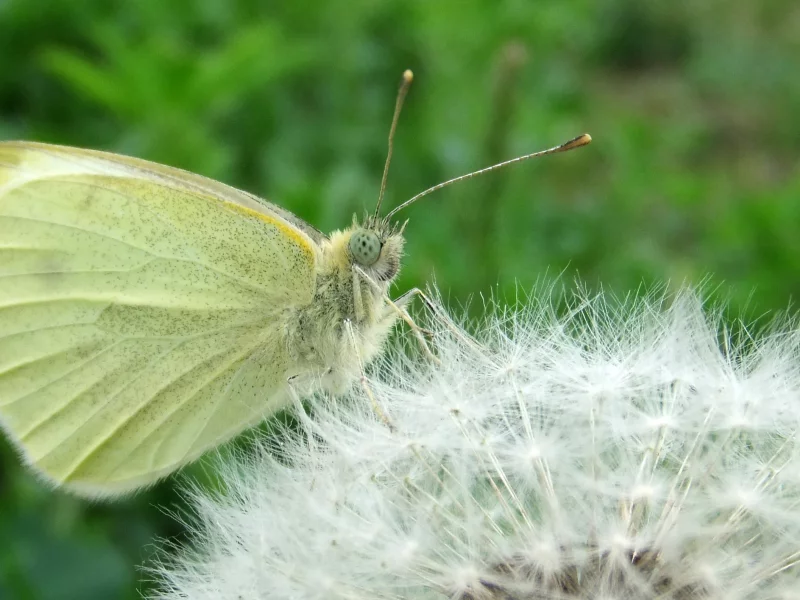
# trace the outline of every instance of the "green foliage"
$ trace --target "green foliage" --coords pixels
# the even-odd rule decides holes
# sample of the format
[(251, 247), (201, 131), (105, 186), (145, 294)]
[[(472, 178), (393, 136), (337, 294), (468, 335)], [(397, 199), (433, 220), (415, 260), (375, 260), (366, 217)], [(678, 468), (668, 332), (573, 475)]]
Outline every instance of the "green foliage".
[[(712, 281), (738, 312), (751, 317), (787, 307), (800, 290), (800, 168), (799, 7), (791, 1), (690, 0), (662, 3), (615, 0), (460, 2), (333, 0), (326, 2), (235, 0), (110, 1), (8, 0), (0, 3), (0, 136), (83, 146), (126, 153), (203, 173), (272, 199), (326, 231), (342, 226), (376, 200), (396, 86), (405, 67), (417, 75), (398, 132), (387, 201), (388, 207), (435, 183), (494, 162), (555, 144), (587, 130), (596, 140), (588, 149), (507, 169), (439, 192), (406, 211), (408, 252), (400, 290), (435, 279), (453, 304), (498, 285), (503, 294), (563, 272), (622, 294), (648, 283)], [(148, 586), (138, 568), (150, 558), (157, 535), (180, 541), (181, 528), (157, 507), (181, 509), (171, 482), (121, 503), (94, 505), (43, 488), (19, 463), (4, 441), (0, 441), (0, 568), (0, 597), (31, 600), (135, 598)], [(199, 465), (187, 476), (214, 479)]]

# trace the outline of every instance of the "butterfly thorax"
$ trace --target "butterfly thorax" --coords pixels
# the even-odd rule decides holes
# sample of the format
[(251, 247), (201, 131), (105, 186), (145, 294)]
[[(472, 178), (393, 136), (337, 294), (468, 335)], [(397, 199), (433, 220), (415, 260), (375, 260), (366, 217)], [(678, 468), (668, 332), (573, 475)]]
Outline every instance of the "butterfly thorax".
[(377, 354), (397, 317), (397, 313), (386, 301), (389, 286), (398, 274), (403, 243), (403, 236), (391, 230), (369, 229), (355, 225), (347, 230), (334, 232), (320, 248), (321, 252), (318, 258), (315, 294), (311, 303), (298, 309), (291, 319), (287, 333), (287, 343), (291, 352), (305, 371), (297, 375), (309, 375), (318, 380), (323, 388), (333, 392), (341, 392), (358, 376), (361, 366), (369, 362)]

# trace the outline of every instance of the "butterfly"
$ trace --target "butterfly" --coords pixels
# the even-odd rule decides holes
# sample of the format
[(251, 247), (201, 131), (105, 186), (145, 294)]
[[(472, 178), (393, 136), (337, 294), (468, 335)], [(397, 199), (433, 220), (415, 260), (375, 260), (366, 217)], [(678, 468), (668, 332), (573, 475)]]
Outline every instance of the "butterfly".
[[(0, 423), (27, 463), (48, 482), (84, 496), (97, 498), (118, 496), (152, 484), (290, 403), (292, 393), (309, 394), (320, 389), (335, 394), (345, 391), (380, 350), (399, 317), (411, 323), (404, 306), (421, 291), (414, 289), (394, 302), (388, 298), (389, 287), (399, 273), (404, 242), (402, 229), (392, 222), (397, 211), (442, 186), (529, 157), (567, 150), (589, 142), (588, 134), (556, 147), (436, 185), (380, 217), (380, 199), (374, 215), (328, 236), (281, 207), (205, 177), (147, 161), (103, 152), (27, 142), (0, 142)], [(390, 143), (412, 74), (405, 73), (392, 124)]]

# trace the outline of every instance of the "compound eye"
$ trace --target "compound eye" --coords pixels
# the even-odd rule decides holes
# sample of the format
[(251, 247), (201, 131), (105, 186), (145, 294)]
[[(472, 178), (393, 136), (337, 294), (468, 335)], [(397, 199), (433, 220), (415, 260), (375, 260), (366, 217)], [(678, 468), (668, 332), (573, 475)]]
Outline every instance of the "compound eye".
[(349, 242), (349, 249), (351, 254), (357, 263), (366, 267), (374, 265), (380, 256), (381, 248), (381, 243), (378, 237), (374, 232), (367, 230), (358, 230), (353, 233)]

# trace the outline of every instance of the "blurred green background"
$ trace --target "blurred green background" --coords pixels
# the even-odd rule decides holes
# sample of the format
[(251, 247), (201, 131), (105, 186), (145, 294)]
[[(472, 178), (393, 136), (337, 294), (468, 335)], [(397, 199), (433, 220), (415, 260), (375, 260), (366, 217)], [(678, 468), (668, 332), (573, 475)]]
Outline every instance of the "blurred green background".
[[(643, 3), (639, 0), (379, 1), (136, 0), (0, 0), (0, 139), (27, 139), (117, 151), (196, 171), (259, 194), (285, 206), (324, 231), (348, 225), (352, 214), (374, 206), (386, 149), (386, 136), (401, 71), (410, 67), (417, 75), (399, 126), (387, 200), (389, 206), (449, 177), (590, 132), (596, 141), (586, 149), (517, 166), (443, 190), (408, 210), (407, 251), (400, 291), (436, 279), (447, 300), (455, 305), (495, 286), (513, 293), (515, 281), (527, 287), (543, 276), (576, 276), (621, 294), (645, 284), (711, 281), (735, 312), (754, 318), (788, 307), (800, 289), (800, 4), (789, 0), (679, 0)], [(157, 536), (182, 540), (181, 527), (164, 512), (181, 507), (171, 480), (144, 494), (115, 504), (92, 504), (46, 489), (19, 466), (14, 452), (0, 439), (0, 599), (134, 599), (147, 591), (147, 575), (138, 570), (152, 555)]]

